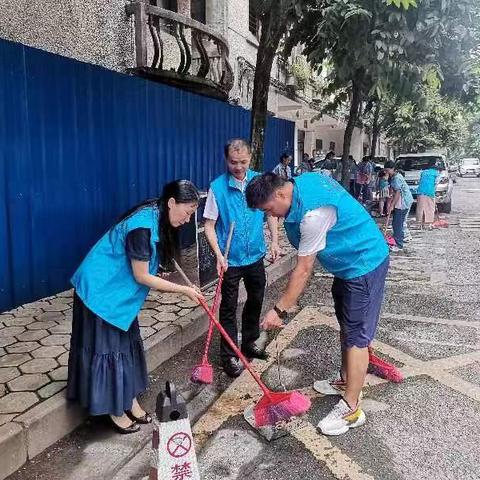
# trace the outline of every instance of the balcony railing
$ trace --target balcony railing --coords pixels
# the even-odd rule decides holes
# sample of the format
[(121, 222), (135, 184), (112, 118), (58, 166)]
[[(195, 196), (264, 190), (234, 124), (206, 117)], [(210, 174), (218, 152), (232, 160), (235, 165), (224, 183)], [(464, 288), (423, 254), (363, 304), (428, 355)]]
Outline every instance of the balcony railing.
[(126, 6), (127, 14), (134, 16), (136, 65), (132, 70), (135, 74), (207, 95), (225, 99), (233, 85), (233, 72), (228, 60), (229, 48), (227, 40), (217, 32), (202, 23), (180, 14), (155, 6), (137, 1)]

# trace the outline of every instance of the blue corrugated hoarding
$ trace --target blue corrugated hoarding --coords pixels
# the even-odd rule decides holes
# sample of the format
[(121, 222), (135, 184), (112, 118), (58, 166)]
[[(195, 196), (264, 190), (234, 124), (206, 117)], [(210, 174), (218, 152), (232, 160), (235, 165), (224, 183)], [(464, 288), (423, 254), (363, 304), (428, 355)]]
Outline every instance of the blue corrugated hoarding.
[[(244, 109), (167, 86), (114, 72), (0, 39), (0, 243), (2, 259), (0, 263), (0, 312), (69, 288), (69, 278), (87, 251), (120, 213), (141, 200), (158, 195), (164, 183), (176, 178), (189, 178), (203, 190), (224, 169), (222, 151), (225, 140), (232, 137), (249, 137), (250, 113)], [(270, 117), (266, 134), (265, 167), (271, 170), (284, 150), (293, 150), (294, 123)]]

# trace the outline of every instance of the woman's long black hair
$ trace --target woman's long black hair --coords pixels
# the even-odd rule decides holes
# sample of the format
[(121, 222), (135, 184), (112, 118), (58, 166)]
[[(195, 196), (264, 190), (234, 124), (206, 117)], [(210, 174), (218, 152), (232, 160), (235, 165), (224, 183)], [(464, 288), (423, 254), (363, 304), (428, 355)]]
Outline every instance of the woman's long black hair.
[(198, 203), (200, 198), (199, 192), (193, 183), (187, 180), (177, 180), (169, 183), (164, 186), (161, 197), (146, 200), (128, 210), (118, 219), (114, 226), (120, 223), (134, 214), (143, 208), (150, 207), (157, 207), (159, 211), (159, 223), (158, 227), (160, 239), (160, 261), (163, 268), (168, 270), (172, 269), (171, 258), (179, 259), (179, 252), (178, 228), (174, 228), (170, 223), (168, 213), (168, 202), (171, 197), (178, 203)]

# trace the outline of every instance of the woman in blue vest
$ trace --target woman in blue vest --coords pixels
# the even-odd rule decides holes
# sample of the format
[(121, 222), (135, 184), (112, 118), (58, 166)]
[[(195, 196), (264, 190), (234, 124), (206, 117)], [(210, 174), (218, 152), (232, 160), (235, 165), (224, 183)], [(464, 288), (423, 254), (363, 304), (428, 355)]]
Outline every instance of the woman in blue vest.
[(160, 198), (146, 201), (134, 207), (124, 214), (94, 246), (87, 255), (71, 279), (74, 287), (73, 321), (68, 373), (67, 398), (77, 401), (93, 415), (109, 415), (115, 429), (121, 433), (132, 433), (140, 430), (138, 424), (151, 423), (151, 417), (138, 405), (137, 396), (147, 389), (148, 379), (143, 346), (137, 316), (151, 288), (166, 292), (181, 293), (196, 301), (202, 294), (192, 288), (170, 282), (157, 276), (159, 263), (166, 267), (177, 254), (177, 228), (188, 222), (198, 206), (199, 196), (197, 189), (189, 180), (179, 180), (166, 185)]
[(334, 179), (313, 173), (305, 173), (289, 183), (269, 172), (253, 179), (245, 191), (250, 208), (258, 208), (275, 217), (285, 217), (284, 226), (290, 242), (298, 251), (297, 264), (290, 277), (286, 290), (278, 300), (274, 308), (265, 315), (262, 325), (265, 329), (281, 327), (288, 309), (295, 305), (313, 271), (316, 258), (326, 270), (334, 275), (332, 290), (336, 315), (340, 325), (340, 338), (342, 350), (342, 365), (336, 379), (316, 381), (312, 388), (324, 395), (339, 395), (343, 397), (328, 415), (319, 422), (318, 429), (326, 435), (339, 435), (364, 424), (365, 414), (360, 407), (361, 392), (369, 363), (368, 347), (374, 338), (380, 313), (389, 261), (389, 252), (384, 237), (366, 210)]

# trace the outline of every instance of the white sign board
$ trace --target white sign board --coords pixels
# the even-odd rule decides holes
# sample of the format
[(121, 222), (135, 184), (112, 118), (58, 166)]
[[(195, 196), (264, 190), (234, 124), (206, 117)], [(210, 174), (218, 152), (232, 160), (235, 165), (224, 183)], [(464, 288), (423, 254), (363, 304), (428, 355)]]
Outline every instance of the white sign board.
[(150, 480), (200, 480), (192, 434), (189, 420), (188, 418), (175, 421), (160, 423), (154, 420), (153, 447)]

